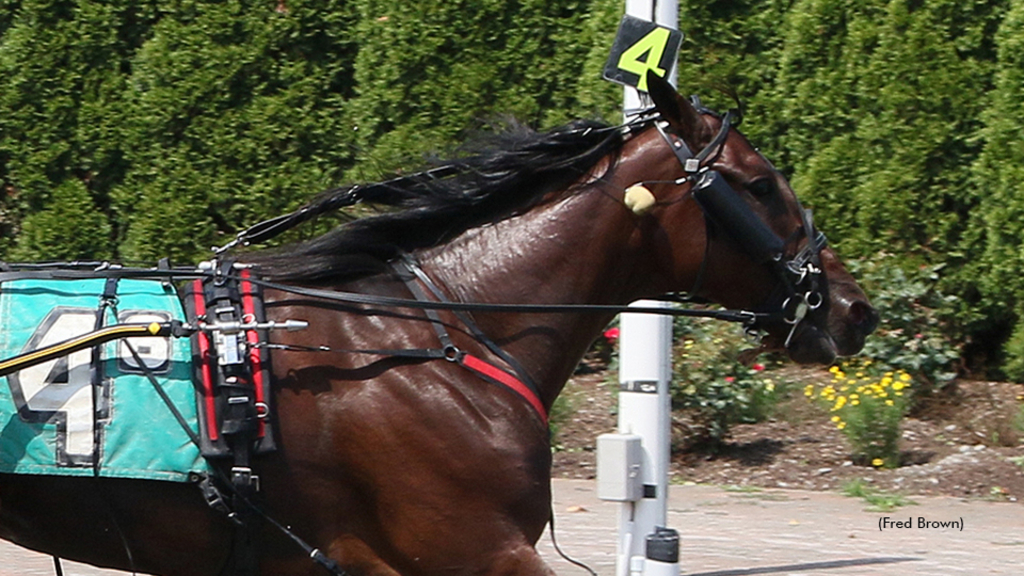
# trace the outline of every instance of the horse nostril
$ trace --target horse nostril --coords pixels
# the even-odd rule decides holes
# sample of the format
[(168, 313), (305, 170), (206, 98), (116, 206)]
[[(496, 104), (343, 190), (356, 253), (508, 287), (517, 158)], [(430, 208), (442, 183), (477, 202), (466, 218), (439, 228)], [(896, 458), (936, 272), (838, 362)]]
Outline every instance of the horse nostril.
[(866, 302), (860, 301), (854, 301), (849, 308), (849, 318), (851, 323), (863, 330), (865, 335), (874, 331), (879, 321), (879, 313)]

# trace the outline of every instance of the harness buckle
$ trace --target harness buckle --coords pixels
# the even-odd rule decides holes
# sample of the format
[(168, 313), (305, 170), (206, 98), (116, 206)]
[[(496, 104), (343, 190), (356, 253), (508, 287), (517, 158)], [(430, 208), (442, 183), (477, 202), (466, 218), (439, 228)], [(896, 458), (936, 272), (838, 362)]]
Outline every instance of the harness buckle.
[(743, 331), (744, 339), (754, 346), (761, 346), (765, 333), (764, 331), (752, 324), (744, 326)]
[(209, 476), (204, 475), (197, 475), (192, 478), (197, 484), (207, 505), (212, 509), (227, 515), (231, 514), (231, 509), (226, 500), (223, 493), (214, 485)]
[(234, 486), (239, 489), (250, 489), (255, 492), (260, 492), (260, 480), (258, 475), (254, 474), (252, 468), (245, 466), (235, 466), (231, 468), (231, 479)]
[(824, 300), (823, 296), (820, 292), (816, 291), (809, 291), (804, 294), (803, 299), (807, 305), (810, 310), (814, 310), (818, 308), (823, 304)]

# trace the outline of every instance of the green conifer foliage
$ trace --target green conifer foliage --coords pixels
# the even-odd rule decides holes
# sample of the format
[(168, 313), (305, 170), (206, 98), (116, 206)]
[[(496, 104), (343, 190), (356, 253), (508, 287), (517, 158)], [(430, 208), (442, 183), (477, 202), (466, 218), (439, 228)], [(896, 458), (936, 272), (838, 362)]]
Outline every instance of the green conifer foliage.
[(680, 4), (680, 27), (685, 35), (679, 62), (679, 87), (685, 93), (696, 93), (712, 108), (724, 110), (738, 106), (730, 92), (739, 97), (744, 113), (743, 131), (774, 159), (778, 159), (777, 142), (777, 113), (768, 96), (775, 81), (783, 38), (780, 27), (792, 2), (788, 0), (721, 0), (713, 2), (690, 2), (683, 0)]
[[(148, 16), (148, 7), (127, 0), (103, 2), (27, 0), (6, 5), (10, 9), (0, 21), (0, 175), (3, 179), (3, 199), (0, 203), (0, 224), (3, 234), (0, 255), (17, 245), (10, 257), (37, 259), (64, 257), (90, 258), (113, 253), (112, 229), (102, 215), (109, 212), (111, 187), (123, 177), (126, 168), (119, 144), (122, 134), (124, 74), (133, 46), (138, 44)], [(78, 236), (68, 247), (49, 243), (65, 237), (62, 233), (39, 230), (43, 222), (75, 226)], [(103, 224), (87, 227), (69, 220), (88, 212), (88, 222)], [(31, 234), (15, 238), (23, 226), (33, 229)]]
[(232, 0), (224, 2), (180, 2), (170, 6), (134, 58), (129, 97), (132, 107), (125, 155), (134, 167), (114, 195), (125, 233), (121, 255), (130, 260), (152, 260), (166, 255), (185, 262), (208, 256), (210, 246), (224, 244), (236, 232), (262, 218), (289, 210), (335, 182), (351, 161), (351, 131), (345, 123), (345, 98), (351, 95), (354, 48), (349, 37), (352, 19), (345, 2), (255, 2)]
[[(358, 130), (362, 164), (353, 178), (372, 178), (410, 163), (417, 163), (428, 152), (443, 149), (463, 139), (467, 131), (509, 115), (527, 124), (548, 127), (577, 116), (577, 86), (592, 46), (587, 31), (588, 3), (571, 0), (531, 0), (512, 2), (505, 0), (426, 0), (400, 3), (377, 0), (358, 0), (359, 24), (355, 30), (360, 46), (356, 66), (357, 96), (351, 107), (353, 124)], [(600, 69), (587, 72), (599, 75)]]
[(962, 165), (977, 155), (976, 133), (989, 77), (989, 64), (975, 57), (984, 50), (974, 28), (985, 15), (978, 17), (958, 8), (959, 2), (912, 3), (902, 0), (870, 4), (812, 0), (808, 4), (831, 26), (821, 27), (812, 16), (795, 15), (777, 93), (795, 95), (784, 103), (786, 142), (794, 171), (793, 185), (829, 224), (828, 229), (847, 256), (866, 256), (885, 249), (911, 255), (911, 261), (942, 262), (958, 244), (971, 203), (964, 193), (969, 175)]
[(105, 241), (110, 237), (110, 225), (103, 213), (97, 209), (85, 184), (77, 179), (68, 179), (53, 189), (44, 209), (31, 213), (23, 220), (17, 246), (10, 251), (11, 261), (54, 260), (61, 261), (103, 259), (111, 257)]
[(985, 125), (983, 132), (985, 147), (974, 168), (974, 189), (979, 199), (975, 214), (973, 234), (969, 238), (974, 256), (968, 268), (969, 274), (977, 283), (982, 305), (986, 311), (984, 327), (1013, 326), (1013, 333), (1006, 347), (1006, 373), (1016, 381), (1024, 381), (1024, 230), (1024, 1), (1013, 0), (996, 36), (998, 55), (994, 89), (990, 95), (990, 104), (983, 114)]
[(578, 83), (575, 91), (577, 100), (575, 117), (599, 119), (612, 124), (622, 121), (623, 88), (603, 79), (602, 74), (620, 21), (623, 15), (623, 0), (591, 0), (589, 15), (583, 25), (581, 33), (576, 36), (576, 40), (581, 44), (580, 49), (587, 49), (583, 65), (576, 79)]

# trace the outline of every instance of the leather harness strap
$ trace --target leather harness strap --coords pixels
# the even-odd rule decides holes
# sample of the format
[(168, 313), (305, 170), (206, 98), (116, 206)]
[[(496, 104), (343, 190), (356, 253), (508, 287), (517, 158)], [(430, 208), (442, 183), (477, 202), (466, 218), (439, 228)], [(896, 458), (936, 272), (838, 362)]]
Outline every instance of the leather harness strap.
[[(468, 315), (460, 311), (454, 312), (476, 340), (482, 344), (512, 368), (514, 374), (504, 370), (489, 362), (456, 347), (436, 309), (425, 309), (424, 312), (434, 329), (442, 346), (440, 356), (473, 372), (486, 381), (506, 387), (520, 396), (533, 408), (546, 427), (548, 420), (548, 414), (541, 398), (537, 385), (518, 361), (502, 349), (477, 326)], [(425, 274), (411, 255), (407, 254), (393, 263), (393, 267), (400, 278), (418, 301), (428, 301), (427, 295), (419, 284), (424, 284), (439, 302), (450, 303), (443, 293), (429, 277)], [(414, 350), (410, 352), (424, 352)]]

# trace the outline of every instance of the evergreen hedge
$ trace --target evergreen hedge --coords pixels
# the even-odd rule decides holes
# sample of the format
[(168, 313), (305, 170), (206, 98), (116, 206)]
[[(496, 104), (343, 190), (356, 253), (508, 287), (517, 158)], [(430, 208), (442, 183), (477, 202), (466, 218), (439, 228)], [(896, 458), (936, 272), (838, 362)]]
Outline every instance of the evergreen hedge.
[[(249, 223), (296, 207), (317, 191), (351, 180), (380, 177), (455, 145), (469, 133), (507, 114), (537, 127), (550, 127), (577, 116), (617, 121), (621, 91), (598, 77), (622, 10), (621, 0), (483, 0), (395, 2), (376, 0), (0, 0), (0, 259), (13, 260), (109, 258), (146, 261), (169, 255), (177, 262), (197, 261)], [(681, 3), (680, 86), (721, 109), (736, 106), (730, 91), (741, 97), (747, 117), (742, 128), (782, 168), (845, 258), (874, 259), (883, 250), (914, 278), (936, 270), (933, 289), (946, 295), (949, 334), (977, 364), (995, 368), (1024, 381), (1024, 247), (1024, 193), (1024, 0), (719, 0)]]

